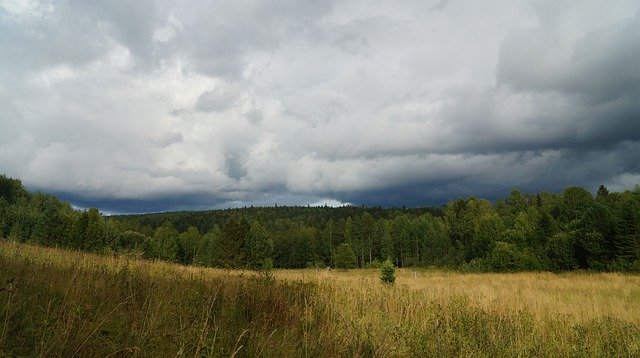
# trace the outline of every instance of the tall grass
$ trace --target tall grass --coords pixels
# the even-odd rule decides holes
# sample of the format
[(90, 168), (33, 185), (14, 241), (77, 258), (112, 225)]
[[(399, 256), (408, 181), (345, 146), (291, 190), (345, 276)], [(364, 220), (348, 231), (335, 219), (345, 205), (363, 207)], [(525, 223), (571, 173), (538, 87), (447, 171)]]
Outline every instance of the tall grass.
[(297, 338), (304, 334), (301, 322), (306, 314), (305, 305), (315, 298), (313, 285), (302, 283), (284, 283), (273, 285), (258, 279), (219, 272), (211, 275), (161, 263), (137, 262), (21, 245), (3, 245), (4, 251), (0, 257), (0, 283), (14, 279), (11, 289), (0, 294), (3, 321), (0, 331), (5, 332), (0, 339), (0, 350), (13, 355), (54, 356), (115, 356), (130, 355), (153, 356), (247, 356), (270, 355), (286, 356), (295, 355), (304, 348), (314, 352), (320, 347), (306, 346)]
[(276, 272), (276, 282), (259, 278), (248, 272), (216, 270), (93, 255), (12, 243), (0, 242), (0, 354), (35, 356), (193, 356), (275, 356), (279, 357), (400, 356), (558, 356), (563, 357), (640, 356), (640, 278), (636, 276), (589, 274), (555, 275), (551, 274), (475, 275), (448, 272), (399, 270), (396, 286), (380, 284), (376, 271), (333, 272), (306, 270)]

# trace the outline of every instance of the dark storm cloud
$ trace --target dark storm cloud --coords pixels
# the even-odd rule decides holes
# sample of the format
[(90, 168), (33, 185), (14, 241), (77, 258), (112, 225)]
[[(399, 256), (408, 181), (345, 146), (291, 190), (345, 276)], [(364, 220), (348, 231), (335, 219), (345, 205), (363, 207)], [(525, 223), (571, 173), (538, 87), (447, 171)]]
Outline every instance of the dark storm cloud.
[(136, 212), (255, 205), (355, 204), (407, 206), (443, 203), (453, 198), (473, 195), (494, 199), (516, 187), (526, 191), (560, 191), (568, 185), (581, 185), (591, 190), (603, 183), (618, 191), (640, 183), (640, 3), (636, 0), (578, 2), (509, 0), (491, 2), (402, 0), (393, 3), (362, 1), (196, 1), (23, 1), (0, 2), (0, 172), (23, 179), (29, 188), (58, 193), (81, 207), (96, 206), (111, 212)]
[(623, 97), (628, 97), (632, 100), (637, 100), (640, 94), (640, 12), (636, 12), (633, 17), (590, 31), (570, 46), (562, 46), (561, 39), (563, 34), (546, 28), (536, 28), (508, 37), (502, 45), (497, 76), (499, 83), (510, 85), (520, 91), (556, 91), (563, 94), (576, 96), (588, 105), (592, 105), (614, 101)]

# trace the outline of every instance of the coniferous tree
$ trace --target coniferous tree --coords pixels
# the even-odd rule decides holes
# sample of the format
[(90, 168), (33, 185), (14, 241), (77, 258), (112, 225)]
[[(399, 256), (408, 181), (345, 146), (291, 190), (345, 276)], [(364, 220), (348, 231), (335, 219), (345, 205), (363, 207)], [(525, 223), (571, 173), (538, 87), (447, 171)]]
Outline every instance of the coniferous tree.
[(246, 242), (249, 235), (250, 226), (245, 218), (233, 218), (227, 222), (222, 230), (219, 247), (216, 251), (215, 261), (219, 266), (233, 268), (238, 268), (246, 266), (246, 259), (247, 255), (246, 250)]
[(597, 191), (596, 198), (596, 199), (601, 200), (607, 200), (609, 197), (609, 191), (604, 185), (600, 185), (600, 186)]
[(617, 261), (621, 261), (623, 265), (628, 264), (640, 259), (640, 241), (638, 233), (638, 226), (640, 226), (639, 216), (640, 212), (636, 207), (634, 211), (634, 203), (629, 200), (625, 200), (618, 211), (617, 219), (614, 225), (613, 244), (614, 256)]
[(273, 261), (272, 257), (274, 244), (268, 232), (260, 220), (254, 220), (251, 224), (248, 242), (249, 262), (249, 267), (255, 270), (262, 270), (266, 269), (272, 265)]
[(335, 261), (334, 263), (337, 268), (345, 270), (355, 268), (356, 266), (356, 256), (351, 244), (346, 242), (338, 246), (334, 255)]
[(381, 267), (381, 269), (380, 278), (383, 283), (387, 284), (391, 284), (395, 283), (396, 278), (395, 273), (395, 268), (393, 264), (390, 260), (385, 260)]

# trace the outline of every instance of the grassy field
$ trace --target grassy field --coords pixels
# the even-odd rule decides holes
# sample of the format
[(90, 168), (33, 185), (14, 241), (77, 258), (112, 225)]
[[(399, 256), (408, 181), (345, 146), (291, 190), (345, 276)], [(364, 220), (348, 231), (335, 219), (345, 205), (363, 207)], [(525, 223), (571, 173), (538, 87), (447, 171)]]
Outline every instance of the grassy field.
[(640, 277), (631, 275), (582, 273), (466, 274), (438, 271), (398, 270), (396, 285), (390, 286), (380, 284), (376, 270), (329, 271), (301, 270), (275, 271), (275, 281), (262, 278), (249, 271), (230, 271), (198, 268), (65, 251), (0, 241), (0, 355), (53, 356), (181, 356), (198, 357), (217, 356), (329, 357), (380, 356), (468, 356), (487, 357), (506, 356), (615, 357), (640, 356)]

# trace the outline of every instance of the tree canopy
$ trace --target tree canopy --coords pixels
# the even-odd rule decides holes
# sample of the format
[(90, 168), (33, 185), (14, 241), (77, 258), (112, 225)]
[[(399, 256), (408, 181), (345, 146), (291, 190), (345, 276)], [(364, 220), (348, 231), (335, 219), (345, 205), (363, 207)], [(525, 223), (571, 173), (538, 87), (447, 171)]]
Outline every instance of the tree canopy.
[(193, 265), (259, 269), (273, 265), (282, 268), (335, 266), (344, 268), (357, 267), (376, 267), (387, 260), (397, 267), (437, 267), (497, 271), (544, 270), (559, 271), (577, 269), (595, 270), (640, 271), (640, 187), (622, 192), (610, 192), (604, 185), (597, 188), (595, 197), (583, 188), (571, 187), (558, 194), (547, 193), (527, 194), (514, 189), (506, 198), (493, 203), (480, 198), (456, 199), (441, 207), (408, 208), (324, 207), (254, 207), (196, 212), (175, 212), (136, 215), (104, 216), (96, 209), (78, 210), (50, 195), (26, 191), (20, 180), (1, 175), (0, 180), (0, 238), (96, 252), (118, 253)]

